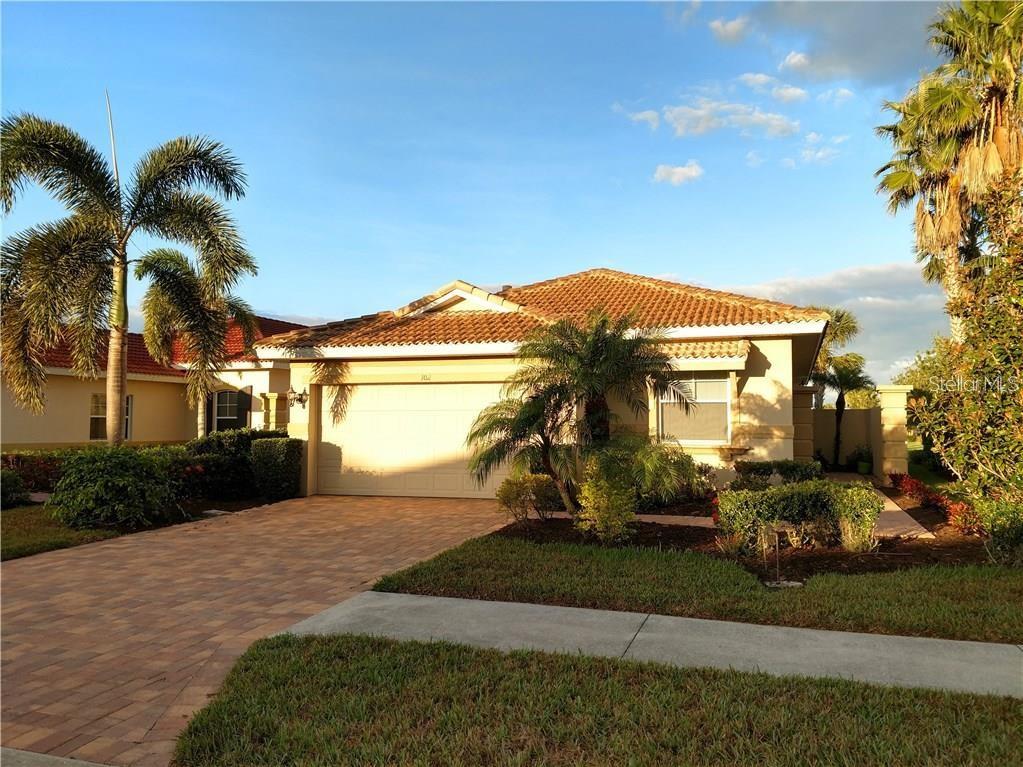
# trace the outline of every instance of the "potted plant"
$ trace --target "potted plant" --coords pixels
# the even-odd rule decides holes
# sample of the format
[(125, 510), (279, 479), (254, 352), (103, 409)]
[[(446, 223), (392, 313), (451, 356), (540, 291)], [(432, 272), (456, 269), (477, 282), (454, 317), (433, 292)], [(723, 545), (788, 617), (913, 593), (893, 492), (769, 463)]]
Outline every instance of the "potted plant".
[(855, 448), (847, 457), (847, 463), (850, 467), (854, 465), (858, 474), (865, 475), (869, 475), (872, 470), (873, 458), (871, 449), (867, 446), (861, 445)]

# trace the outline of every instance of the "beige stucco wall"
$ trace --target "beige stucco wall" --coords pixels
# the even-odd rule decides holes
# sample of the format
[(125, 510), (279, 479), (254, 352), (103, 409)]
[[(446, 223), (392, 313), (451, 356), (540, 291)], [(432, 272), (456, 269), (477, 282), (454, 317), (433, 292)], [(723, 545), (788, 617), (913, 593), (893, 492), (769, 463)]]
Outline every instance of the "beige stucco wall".
[[(4, 449), (53, 447), (89, 443), (91, 394), (105, 392), (105, 379), (81, 380), (68, 375), (49, 374), (47, 382), (47, 406), (43, 414), (35, 415), (17, 406), (5, 385), (0, 396), (0, 441)], [(127, 394), (133, 395), (133, 418), (131, 442), (174, 442), (187, 440), (195, 436), (196, 413), (186, 404), (184, 383), (128, 379)]]
[[(843, 414), (839, 462), (844, 463), (848, 455), (857, 447), (863, 445), (876, 449), (876, 439), (880, 424), (880, 408), (870, 409), (847, 409)], [(814, 440), (815, 450), (820, 450), (829, 461), (833, 461), (833, 443), (835, 432), (835, 418), (836, 412), (832, 407), (813, 410), (814, 422)]]
[(271, 423), (267, 395), (272, 393), (282, 395), (286, 393), (290, 384), (290, 374), (287, 367), (269, 367), (260, 369), (243, 369), (222, 371), (217, 377), (220, 383), (218, 390), (228, 389), (247, 390), (251, 397), (251, 406), (249, 414), (249, 427), (257, 429), (270, 428)]

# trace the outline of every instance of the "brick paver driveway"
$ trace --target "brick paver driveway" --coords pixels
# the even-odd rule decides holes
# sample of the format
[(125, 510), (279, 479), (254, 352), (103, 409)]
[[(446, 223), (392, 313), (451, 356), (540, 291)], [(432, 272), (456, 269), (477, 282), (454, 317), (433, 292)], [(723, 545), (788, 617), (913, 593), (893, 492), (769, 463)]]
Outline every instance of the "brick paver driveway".
[(9, 747), (116, 764), (167, 764), (177, 735), (191, 716), (217, 688), (235, 659), (256, 639), (285, 628), (368, 587), (379, 577), (498, 526), (502, 521), (493, 501), (319, 497), (293, 500), (228, 516), (6, 562), (2, 566), (2, 745)]

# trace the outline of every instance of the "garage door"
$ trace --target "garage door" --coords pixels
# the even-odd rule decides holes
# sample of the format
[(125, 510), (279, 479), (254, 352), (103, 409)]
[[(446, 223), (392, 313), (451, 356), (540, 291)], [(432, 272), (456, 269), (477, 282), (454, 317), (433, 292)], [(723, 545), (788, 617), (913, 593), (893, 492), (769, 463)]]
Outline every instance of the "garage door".
[(324, 387), (321, 419), (321, 442), (318, 461), (319, 493), (330, 494), (491, 498), (506, 473), (499, 472), (480, 488), (467, 471), (468, 452), (465, 439), (471, 425), (482, 409), (501, 398), (501, 383), (426, 384), (379, 384), (354, 386), (350, 390), (343, 420), (336, 424), (331, 413), (339, 393), (335, 387)]

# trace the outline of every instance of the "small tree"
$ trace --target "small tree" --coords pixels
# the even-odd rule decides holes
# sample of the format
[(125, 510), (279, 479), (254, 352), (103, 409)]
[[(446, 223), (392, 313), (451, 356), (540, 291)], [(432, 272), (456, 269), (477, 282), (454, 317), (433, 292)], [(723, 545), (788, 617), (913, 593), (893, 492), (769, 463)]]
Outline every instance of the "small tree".
[(846, 405), (846, 397), (849, 392), (874, 387), (874, 381), (863, 371), (864, 359), (861, 355), (850, 353), (832, 358), (831, 362), (827, 369), (813, 374), (812, 381), (836, 392), (835, 417), (835, 431), (833, 447), (833, 464), (838, 466), (841, 447), (841, 427)]
[[(806, 307), (827, 313), (830, 318), (813, 369), (817, 372), (825, 372), (838, 351), (843, 348), (860, 333), (860, 324), (852, 312), (843, 308), (823, 305)], [(814, 407), (818, 409), (824, 407), (824, 387), (818, 384), (814, 396)]]

